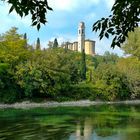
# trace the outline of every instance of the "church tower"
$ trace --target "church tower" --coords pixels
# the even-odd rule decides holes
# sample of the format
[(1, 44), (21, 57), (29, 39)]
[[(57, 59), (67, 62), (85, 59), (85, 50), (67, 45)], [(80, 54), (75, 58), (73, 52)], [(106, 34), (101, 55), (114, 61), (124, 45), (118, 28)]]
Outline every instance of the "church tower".
[(80, 22), (78, 29), (78, 52), (82, 52), (83, 49), (85, 49), (85, 26), (84, 22)]

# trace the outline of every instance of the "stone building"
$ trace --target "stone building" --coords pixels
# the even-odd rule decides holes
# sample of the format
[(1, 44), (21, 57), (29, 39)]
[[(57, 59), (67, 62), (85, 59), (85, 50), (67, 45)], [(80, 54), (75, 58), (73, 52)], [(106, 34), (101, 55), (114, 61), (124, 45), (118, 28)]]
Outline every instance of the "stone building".
[(61, 47), (69, 49), (75, 51), (82, 52), (83, 48), (84, 49), (86, 54), (94, 56), (95, 54), (95, 41), (87, 39), (85, 39), (85, 26), (84, 22), (80, 22), (79, 26), (78, 27), (78, 41), (74, 42), (67, 42), (63, 43), (63, 45)]

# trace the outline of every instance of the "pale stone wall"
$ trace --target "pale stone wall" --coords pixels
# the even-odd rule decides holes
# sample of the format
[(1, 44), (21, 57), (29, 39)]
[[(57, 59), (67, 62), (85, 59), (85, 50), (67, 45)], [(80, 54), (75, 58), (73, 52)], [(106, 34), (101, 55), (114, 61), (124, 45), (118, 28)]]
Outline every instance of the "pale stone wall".
[(73, 50), (73, 44), (71, 43), (68, 44), (68, 49), (71, 50)]
[(78, 27), (78, 43), (77, 41), (72, 43), (73, 42), (63, 42), (61, 46), (61, 47), (66, 48), (70, 50), (75, 51), (82, 52), (83, 49), (85, 49), (85, 54), (91, 55), (94, 56), (95, 54), (95, 41), (87, 39), (86, 41), (85, 38), (85, 26), (84, 22), (80, 22), (79, 26)]
[[(84, 44), (85, 42), (85, 54), (91, 55), (94, 56), (95, 54), (95, 41), (89, 40), (85, 40)], [(78, 48), (78, 42), (74, 42), (72, 43), (68, 42), (62, 45), (63, 48), (68, 48), (70, 50), (75, 51), (79, 51)]]
[(78, 42), (74, 42), (73, 45), (73, 51), (78, 51)]
[(95, 41), (89, 40), (85, 40), (85, 54), (88, 54), (94, 56), (95, 54)]

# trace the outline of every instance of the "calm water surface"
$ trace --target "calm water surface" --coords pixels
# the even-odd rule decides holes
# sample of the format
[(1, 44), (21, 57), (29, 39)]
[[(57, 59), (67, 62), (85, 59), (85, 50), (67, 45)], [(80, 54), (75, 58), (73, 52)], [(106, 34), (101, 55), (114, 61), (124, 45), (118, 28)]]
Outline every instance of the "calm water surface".
[(140, 106), (132, 106), (134, 105), (129, 106), (119, 105), (115, 106), (109, 105), (103, 105), (101, 106), (79, 107), (67, 107), (47, 108), (25, 109), (0, 109), (0, 140), (140, 140)]

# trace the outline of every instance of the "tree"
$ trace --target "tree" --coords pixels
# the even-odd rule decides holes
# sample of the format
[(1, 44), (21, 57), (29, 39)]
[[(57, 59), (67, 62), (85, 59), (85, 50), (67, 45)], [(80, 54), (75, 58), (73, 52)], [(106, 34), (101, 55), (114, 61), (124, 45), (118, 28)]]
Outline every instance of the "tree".
[(23, 39), (21, 34), (20, 36), (17, 32), (18, 28), (14, 27), (11, 28), (11, 29), (2, 35), (2, 42), (6, 42), (8, 47), (9, 44), (11, 47), (17, 45), (15, 46), (20, 46), (21, 48), (21, 43), (20, 45), (18, 41), (24, 40)]
[(51, 6), (50, 8), (47, 1), (48, 0), (19, 0), (21, 1), (17, 0), (3, 0), (1, 1), (5, 1), (9, 3), (10, 5), (11, 3), (11, 9), (10, 7), (9, 13), (10, 13), (14, 10), (15, 10), (17, 14), (21, 17), (27, 16), (27, 15), (31, 14), (32, 24), (32, 26), (37, 26), (38, 31), (40, 29), (40, 25), (43, 24), (45, 24), (47, 22), (46, 17), (46, 12), (47, 14), (48, 10), (52, 10)]
[(99, 64), (103, 63), (110, 64), (116, 64), (119, 58), (120, 57), (116, 55), (118, 54), (111, 53), (107, 51), (103, 54), (105, 55), (97, 55), (92, 58), (94, 60), (92, 60), (94, 63), (94, 68), (96, 69), (97, 68)]
[(57, 48), (58, 47), (58, 43), (57, 38), (54, 39), (53, 48)]
[(117, 62), (119, 58), (117, 54), (111, 53), (108, 51), (106, 51), (103, 56), (103, 62), (106, 63), (112, 64), (116, 64), (116, 62)]
[(106, 18), (103, 18), (94, 23), (93, 27), (93, 31), (98, 32), (96, 31), (100, 30), (100, 32), (99, 36), (101, 40), (104, 37), (109, 38), (110, 34), (112, 36), (113, 34), (113, 38), (111, 46), (113, 49), (116, 45), (117, 46), (121, 47), (121, 45), (126, 39), (127, 36), (128, 38), (128, 32), (134, 31), (135, 28), (139, 26), (140, 18), (140, 1), (138, 0), (116, 0), (113, 6), (111, 12), (112, 10), (112, 15)]
[(81, 76), (82, 80), (86, 80), (86, 61), (85, 50), (83, 48), (81, 56)]
[(25, 46), (25, 42), (23, 38), (23, 35), (21, 35), (17, 33), (17, 29), (16, 27), (12, 27), (12, 28), (1, 36), (2, 37), (2, 41), (0, 43), (0, 60), (3, 62), (10, 63), (10, 66), (13, 67), (20, 61), (18, 60), (26, 60), (27, 56), (28, 57), (27, 53), (27, 49), (26, 51), (24, 47)]
[(128, 83), (128, 79), (127, 79), (126, 75), (119, 71), (116, 65), (102, 63), (102, 64), (99, 65), (95, 71), (94, 77), (95, 83), (95, 88), (97, 88), (97, 91), (100, 98), (107, 100), (123, 99), (127, 99), (130, 98), (131, 95), (130, 90)]
[(49, 48), (52, 48), (53, 46), (53, 41), (49, 41), (48, 44)]
[(25, 33), (23, 37), (25, 41), (24, 49), (25, 48), (26, 50), (28, 46), (27, 45), (27, 34)]
[(131, 98), (134, 99), (140, 98), (140, 61), (135, 57), (130, 57), (126, 58), (123, 58), (119, 60), (117, 64), (117, 68), (120, 72), (125, 74), (127, 78), (128, 82), (128, 84), (131, 94)]
[(41, 49), (40, 44), (40, 40), (41, 39), (37, 38), (36, 49), (36, 50), (40, 50)]
[(20, 98), (22, 92), (17, 84), (15, 80), (16, 67), (20, 62), (20, 64), (23, 63), (25, 64), (27, 62), (27, 58), (32, 55), (31, 54), (28, 50), (24, 48), (25, 42), (24, 38), (23, 40), (23, 35), (21, 35), (17, 33), (17, 29), (16, 27), (12, 27), (10, 30), (5, 33), (1, 35), (0, 48), (0, 101), (7, 102), (9, 102), (18, 101), (16, 100)]
[(140, 60), (140, 28), (137, 28), (133, 31), (135, 32), (129, 32), (128, 37), (125, 43), (122, 48), (125, 52), (125, 54), (129, 54), (136, 57)]

